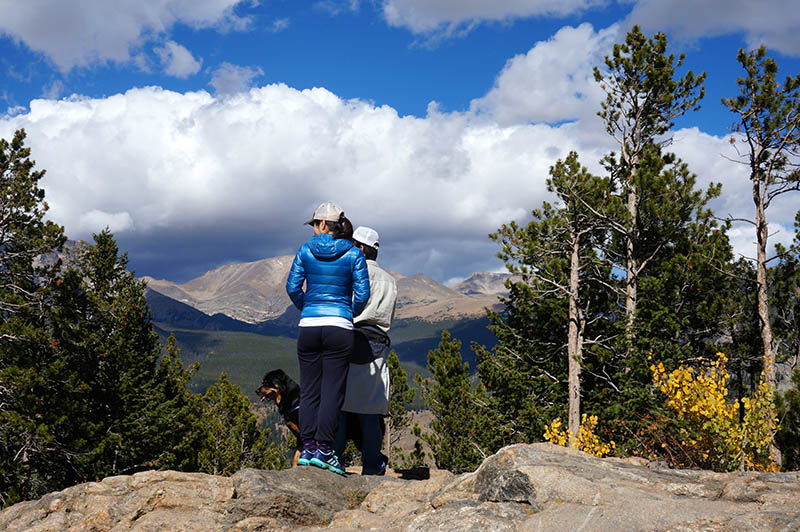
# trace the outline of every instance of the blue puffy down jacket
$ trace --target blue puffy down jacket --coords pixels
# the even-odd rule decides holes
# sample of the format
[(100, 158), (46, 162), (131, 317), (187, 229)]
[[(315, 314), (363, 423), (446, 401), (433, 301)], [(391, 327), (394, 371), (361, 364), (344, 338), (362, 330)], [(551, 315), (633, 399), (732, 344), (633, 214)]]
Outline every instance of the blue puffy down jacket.
[[(370, 295), (369, 280), (366, 262), (362, 252), (346, 239), (335, 239), (329, 234), (324, 233), (314, 236), (301, 246), (293, 261), (286, 285), (286, 291), (297, 308), (301, 310), (301, 318), (312, 317), (341, 317), (351, 320), (362, 311)], [(306, 290), (302, 291), (305, 280)]]

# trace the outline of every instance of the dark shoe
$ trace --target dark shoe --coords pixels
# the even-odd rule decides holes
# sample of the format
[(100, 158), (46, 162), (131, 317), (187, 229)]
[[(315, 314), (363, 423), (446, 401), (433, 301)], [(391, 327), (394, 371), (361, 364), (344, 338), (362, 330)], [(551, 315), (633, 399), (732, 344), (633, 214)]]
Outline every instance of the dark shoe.
[(328, 469), (343, 476), (345, 473), (335, 453), (332, 450), (326, 454), (318, 448), (309, 462), (310, 464), (323, 469)]
[(375, 472), (371, 470), (362, 468), (362, 476), (384, 476), (386, 471), (386, 466), (387, 468), (386, 462), (382, 461), (380, 465)]
[(309, 466), (310, 462), (314, 455), (314, 451), (303, 449), (297, 462), (297, 466)]

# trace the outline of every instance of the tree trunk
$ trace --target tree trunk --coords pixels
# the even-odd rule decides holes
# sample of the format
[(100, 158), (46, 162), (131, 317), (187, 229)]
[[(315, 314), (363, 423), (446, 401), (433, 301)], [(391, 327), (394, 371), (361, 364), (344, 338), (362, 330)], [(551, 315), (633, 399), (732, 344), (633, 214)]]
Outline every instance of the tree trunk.
[(760, 331), (763, 347), (764, 376), (767, 383), (776, 387), (775, 362), (775, 357), (773, 345), (773, 337), (770, 322), (767, 282), (766, 257), (768, 230), (760, 184), (756, 183), (754, 187), (754, 199), (756, 203), (757, 217), (756, 221), (757, 239), (757, 256), (756, 273), (757, 295), (757, 308)]
[(576, 445), (580, 424), (580, 398), (581, 388), (580, 381), (582, 350), (582, 318), (578, 300), (579, 292), (579, 252), (580, 248), (578, 235), (572, 234), (572, 250), (570, 264), (569, 291), (569, 320), (567, 349), (568, 359), (569, 418), (567, 423), (570, 435), (570, 446)]
[[(768, 234), (768, 227), (764, 205), (765, 201), (766, 183), (758, 178), (758, 174), (754, 171), (753, 184), (753, 197), (756, 208), (757, 255), (756, 270), (757, 310), (758, 315), (760, 332), (763, 346), (763, 379), (773, 390), (777, 389), (774, 345), (769, 313), (769, 305), (767, 279), (766, 257)], [(779, 466), (782, 462), (781, 453), (773, 441), (770, 446), (770, 456)], [(774, 416), (776, 412), (772, 411), (769, 416)]]
[(627, 208), (630, 218), (628, 231), (626, 235), (626, 302), (626, 326), (625, 330), (626, 342), (626, 354), (629, 359), (632, 353), (635, 334), (634, 327), (638, 293), (638, 285), (637, 281), (638, 271), (638, 265), (636, 255), (636, 227), (638, 216), (638, 192), (632, 174), (628, 183)]

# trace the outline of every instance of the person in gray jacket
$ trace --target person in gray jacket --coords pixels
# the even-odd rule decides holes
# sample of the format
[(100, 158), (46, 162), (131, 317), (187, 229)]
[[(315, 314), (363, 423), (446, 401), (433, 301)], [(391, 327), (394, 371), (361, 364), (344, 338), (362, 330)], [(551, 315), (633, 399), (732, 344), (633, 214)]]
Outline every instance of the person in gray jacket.
[(354, 318), (354, 347), (347, 379), (345, 396), (336, 439), (336, 451), (341, 457), (346, 444), (349, 423), (358, 425), (349, 429), (360, 432), (362, 456), (362, 475), (383, 475), (387, 465), (381, 452), (381, 446), (385, 424), (383, 418), (389, 414), (389, 369), (387, 360), (390, 343), (388, 334), (394, 317), (397, 295), (396, 280), (378, 265), (377, 258), (379, 245), (379, 235), (374, 229), (359, 226), (353, 233), (354, 245), (363, 252), (366, 259), (370, 286), (370, 296), (363, 311)]

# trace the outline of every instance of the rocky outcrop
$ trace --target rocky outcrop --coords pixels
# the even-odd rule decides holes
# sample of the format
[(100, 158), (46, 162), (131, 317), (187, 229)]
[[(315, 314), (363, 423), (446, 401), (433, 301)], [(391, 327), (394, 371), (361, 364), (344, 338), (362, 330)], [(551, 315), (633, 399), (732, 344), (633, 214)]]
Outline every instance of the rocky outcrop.
[(288, 471), (243, 470), (230, 478), (170, 472), (147, 472), (76, 486), (35, 501), (18, 504), (0, 513), (0, 530), (40, 532), (137, 531), (221, 531), (302, 530), (307, 532), (373, 530), (404, 532), (535, 531), (741, 531), (800, 531), (800, 473), (739, 473), (721, 474), (705, 471), (672, 470), (643, 460), (598, 459), (586, 454), (547, 444), (509, 446), (486, 460), (476, 472), (457, 476), (437, 471), (426, 482), (351, 475), (346, 478), (312, 468), (299, 468)]
[(672, 470), (643, 460), (598, 459), (584, 453), (547, 444), (509, 446), (487, 459), (476, 472), (455, 477), (444, 486), (419, 487), (413, 484), (386, 485), (371, 492), (358, 509), (337, 513), (330, 530), (363, 530), (465, 532), (476, 531), (574, 531), (589, 532), (630, 531), (713, 532), (800, 531), (800, 473), (737, 473), (721, 474), (705, 471)]
[(296, 527), (330, 523), (336, 511), (357, 506), (370, 491), (385, 479), (353, 475), (342, 477), (326, 471), (307, 467), (283, 471), (242, 470), (231, 477), (169, 471), (147, 471), (128, 476), (109, 477), (99, 482), (90, 482), (50, 494), (36, 501), (23, 502), (0, 512), (0, 530), (11, 532), (95, 532), (103, 531), (172, 532), (195, 531), (200, 532), (231, 531), (292, 530)]

